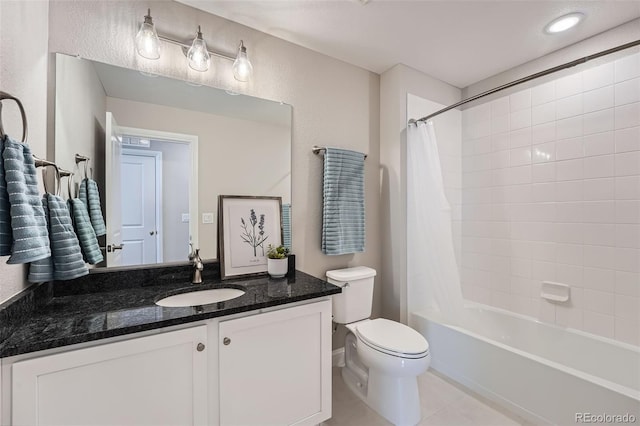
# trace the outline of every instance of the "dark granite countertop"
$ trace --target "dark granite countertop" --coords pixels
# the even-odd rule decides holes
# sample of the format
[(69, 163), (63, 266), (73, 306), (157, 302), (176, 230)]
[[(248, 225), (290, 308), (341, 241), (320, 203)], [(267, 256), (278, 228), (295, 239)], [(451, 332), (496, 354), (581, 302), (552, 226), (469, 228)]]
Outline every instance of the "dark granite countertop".
[[(306, 300), (341, 293), (340, 288), (299, 271), (293, 277), (278, 279), (263, 277), (225, 281), (214, 278), (205, 279), (203, 284), (196, 285), (190, 284), (187, 273), (180, 271), (175, 274), (170, 272), (144, 280), (142, 284), (131, 283), (132, 274), (120, 273), (101, 280), (99, 276), (106, 276), (111, 274), (91, 274), (79, 287), (94, 286), (94, 292), (62, 285), (42, 304), (10, 326), (7, 320), (0, 336), (0, 358), (155, 329)], [(210, 289), (222, 287), (242, 288), (246, 293), (235, 299), (202, 306), (170, 308), (157, 306), (155, 302), (163, 297), (189, 291)]]

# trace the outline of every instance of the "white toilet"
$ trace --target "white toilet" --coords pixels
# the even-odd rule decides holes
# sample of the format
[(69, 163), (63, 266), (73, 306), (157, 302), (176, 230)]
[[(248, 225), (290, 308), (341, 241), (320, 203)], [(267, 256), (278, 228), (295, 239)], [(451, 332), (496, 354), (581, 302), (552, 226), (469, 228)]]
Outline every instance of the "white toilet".
[(326, 275), (329, 282), (342, 287), (342, 293), (333, 296), (333, 321), (340, 324), (345, 324), (348, 330), (345, 341), (345, 365), (342, 369), (342, 376), (348, 387), (370, 407), (395, 425), (416, 425), (421, 419), (417, 376), (427, 371), (431, 359), (428, 342), (420, 333), (403, 324), (385, 319), (370, 319), (376, 270), (366, 267), (353, 267), (344, 269), (328, 271)]

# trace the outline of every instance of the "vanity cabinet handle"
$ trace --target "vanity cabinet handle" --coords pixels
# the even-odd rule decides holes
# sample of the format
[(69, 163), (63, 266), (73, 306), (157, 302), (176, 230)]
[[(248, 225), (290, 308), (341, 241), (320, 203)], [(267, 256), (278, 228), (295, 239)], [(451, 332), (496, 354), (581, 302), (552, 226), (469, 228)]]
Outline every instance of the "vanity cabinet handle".
[(205, 349), (205, 345), (202, 343), (198, 343), (197, 347), (197, 351), (200, 352), (201, 352)]
[(225, 345), (229, 345), (231, 343), (231, 339), (227, 337), (226, 336), (223, 340), (223, 344)]

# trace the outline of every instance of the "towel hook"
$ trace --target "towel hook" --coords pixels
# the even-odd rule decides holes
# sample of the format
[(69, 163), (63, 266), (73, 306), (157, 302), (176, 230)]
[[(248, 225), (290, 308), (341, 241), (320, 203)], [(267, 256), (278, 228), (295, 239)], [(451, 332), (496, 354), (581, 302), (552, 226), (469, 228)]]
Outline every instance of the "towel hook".
[(73, 177), (76, 174), (72, 173), (71, 173), (69, 178), (68, 181), (68, 195), (69, 199), (73, 199), (76, 198), (75, 183)]
[[(56, 177), (56, 181), (59, 188), (60, 184), (60, 171), (57, 165), (53, 162), (47, 160), (41, 159), (35, 155), (32, 155), (34, 161), (35, 167), (43, 167), (42, 176), (43, 174), (43, 185), (46, 193), (52, 193), (48, 191), (47, 185), (46, 172), (45, 174), (46, 167), (52, 167), (55, 169)], [(54, 191), (56, 189), (54, 186)]]
[[(60, 179), (64, 178), (68, 178), (68, 196), (70, 200), (71, 198), (71, 186), (72, 178), (74, 174), (73, 172), (63, 169), (59, 169), (60, 173)], [(57, 195), (61, 195), (61, 187), (60, 182), (58, 182)]]
[[(83, 164), (84, 173), (84, 177), (85, 179), (89, 178), (88, 170), (88, 166), (90, 159), (91, 158), (76, 153), (75, 156), (75, 161), (76, 165), (77, 165), (82, 162)], [(89, 169), (91, 172), (91, 179), (92, 177), (93, 170)]]
[[(59, 190), (60, 182), (60, 175), (58, 167), (54, 164), (47, 164), (42, 166), (43, 167), (42, 171), (43, 183), (45, 193), (53, 194), (55, 193), (57, 196), (56, 189), (56, 184), (57, 182), (57, 187)], [(46, 175), (46, 171), (48, 166), (50, 166), (54, 167), (56, 176), (56, 182), (54, 182), (54, 192), (49, 191), (47, 183)]]
[(19, 108), (21, 115), (23, 128), (22, 143), (26, 142), (28, 133), (28, 128), (26, 114), (23, 105), (19, 99), (5, 92), (0, 91), (0, 137), (4, 137), (5, 133), (3, 126), (2, 119), (2, 100), (12, 100), (16, 102)]

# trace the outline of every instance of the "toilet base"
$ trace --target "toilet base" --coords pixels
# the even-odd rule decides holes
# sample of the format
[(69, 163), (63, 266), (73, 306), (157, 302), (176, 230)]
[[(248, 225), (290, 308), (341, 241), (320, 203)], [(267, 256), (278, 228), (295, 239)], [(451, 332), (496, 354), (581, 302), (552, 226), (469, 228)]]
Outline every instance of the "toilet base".
[(419, 423), (421, 416), (417, 377), (408, 377), (400, 378), (383, 375), (370, 369), (367, 383), (363, 383), (356, 374), (346, 367), (342, 367), (341, 372), (342, 378), (349, 389), (371, 408), (390, 422), (397, 426), (413, 426)]

